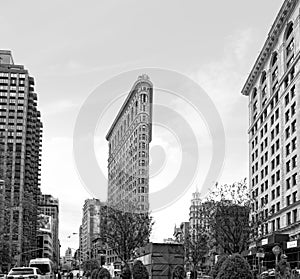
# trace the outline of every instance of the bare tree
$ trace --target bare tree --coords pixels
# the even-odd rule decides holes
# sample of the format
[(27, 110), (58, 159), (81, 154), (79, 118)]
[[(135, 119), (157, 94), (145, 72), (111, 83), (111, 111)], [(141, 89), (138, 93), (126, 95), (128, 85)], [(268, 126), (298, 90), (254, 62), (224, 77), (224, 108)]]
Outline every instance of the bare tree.
[(246, 180), (234, 183), (222, 185), (216, 184), (208, 196), (208, 204), (210, 205), (210, 209), (206, 211), (209, 215), (209, 220), (210, 234), (213, 244), (222, 248), (223, 252), (229, 254), (240, 253), (246, 249), (250, 239), (253, 228), (252, 228), (249, 217), (251, 201), (247, 185)]
[(114, 207), (104, 206), (103, 211), (101, 223), (101, 230), (100, 234), (103, 241), (109, 248), (113, 250), (120, 259), (126, 264), (133, 258), (136, 248), (143, 247), (149, 242), (149, 238), (151, 233), (153, 223), (152, 218), (148, 212), (142, 213), (136, 211), (133, 206), (129, 207), (125, 210)]
[(192, 265), (193, 269), (193, 278), (197, 278), (196, 274), (198, 266), (202, 261), (202, 260), (208, 252), (209, 248), (208, 244), (209, 238), (208, 231), (203, 228), (202, 225), (198, 224), (193, 228), (191, 229), (188, 236), (185, 241), (186, 250), (187, 254), (188, 262)]

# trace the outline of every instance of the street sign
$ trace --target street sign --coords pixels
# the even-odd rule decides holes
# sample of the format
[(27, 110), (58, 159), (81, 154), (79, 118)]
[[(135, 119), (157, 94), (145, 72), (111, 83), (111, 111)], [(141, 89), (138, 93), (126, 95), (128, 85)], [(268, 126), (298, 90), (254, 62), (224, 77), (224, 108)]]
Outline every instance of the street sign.
[(272, 251), (276, 256), (280, 254), (281, 250), (281, 248), (277, 245), (273, 247), (272, 250)]
[(259, 258), (264, 258), (265, 257), (265, 253), (258, 252), (257, 254), (256, 252), (256, 257)]

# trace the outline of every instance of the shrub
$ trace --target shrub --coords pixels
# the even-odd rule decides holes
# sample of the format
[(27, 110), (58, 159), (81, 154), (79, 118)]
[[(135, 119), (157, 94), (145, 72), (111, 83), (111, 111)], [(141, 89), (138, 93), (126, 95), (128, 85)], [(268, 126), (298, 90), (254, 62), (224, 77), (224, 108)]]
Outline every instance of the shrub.
[(111, 279), (111, 276), (109, 272), (106, 268), (101, 268), (98, 270), (97, 279)]
[(197, 279), (197, 274), (198, 272), (193, 269), (190, 271), (190, 279)]
[(220, 271), (217, 276), (217, 279), (253, 279), (252, 273), (251, 273), (249, 264), (248, 263), (242, 256), (238, 254), (236, 254), (229, 256), (223, 263), (220, 270)]
[(91, 279), (97, 279), (98, 271), (99, 273), (99, 268), (95, 268), (97, 269), (93, 269), (91, 275)]
[(146, 268), (143, 263), (139, 260), (138, 260), (134, 262), (132, 270), (133, 279), (147, 279), (149, 278), (149, 274)]
[(127, 265), (126, 265), (122, 267), (121, 274), (121, 278), (124, 279), (131, 279), (131, 274), (130, 267)]
[(276, 268), (276, 269), (284, 279), (285, 277), (290, 278), (287, 276), (290, 276), (290, 272), (291, 270), (290, 265), (287, 261), (286, 259), (281, 259), (278, 264)]
[(173, 278), (182, 279), (184, 279), (186, 274), (185, 275), (185, 271), (184, 268), (181, 266), (176, 266), (173, 272)]
[(229, 256), (225, 254), (221, 256), (220, 256), (217, 261), (215, 265), (214, 265), (210, 274), (214, 279), (218, 277), (217, 276), (220, 270), (222, 265), (224, 262), (228, 257)]

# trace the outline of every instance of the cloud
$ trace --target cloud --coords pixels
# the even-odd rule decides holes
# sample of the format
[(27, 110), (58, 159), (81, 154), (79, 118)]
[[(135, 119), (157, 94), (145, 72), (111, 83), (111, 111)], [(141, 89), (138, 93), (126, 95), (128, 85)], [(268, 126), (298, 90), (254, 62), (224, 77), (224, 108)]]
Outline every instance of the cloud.
[(67, 236), (71, 234), (74, 230), (77, 232), (81, 223), (82, 209), (83, 203), (85, 198), (90, 198), (89, 194), (82, 185), (80, 181), (73, 161), (72, 138), (64, 137), (54, 137), (45, 141), (44, 145), (42, 157), (47, 159), (42, 161), (42, 166), (41, 189), (43, 193), (50, 194), (59, 199), (60, 221), (61, 226), (59, 231), (62, 248), (62, 253), (66, 250), (67, 246), (74, 247), (78, 247), (78, 242), (77, 238), (67, 239)]
[(49, 102), (45, 105), (41, 105), (40, 109), (42, 112), (43, 116), (51, 116), (63, 113), (69, 113), (70, 110), (78, 109), (80, 105), (80, 104), (75, 103), (73, 100), (69, 99), (63, 99), (50, 103)]
[(248, 54), (251, 48), (250, 43), (253, 37), (253, 33), (251, 29), (245, 29), (237, 32), (228, 38), (227, 43), (224, 47), (224, 54), (222, 59), (217, 59), (201, 66), (197, 71), (191, 73), (191, 75), (206, 91), (210, 96), (216, 105), (224, 124), (226, 139), (226, 160), (221, 180), (226, 181), (232, 181), (241, 179), (247, 175), (248, 170), (247, 163), (248, 165), (247, 155), (248, 151), (247, 138), (248, 118), (247, 109), (247, 99), (241, 95), (240, 91), (245, 81), (244, 68), (248, 66)]

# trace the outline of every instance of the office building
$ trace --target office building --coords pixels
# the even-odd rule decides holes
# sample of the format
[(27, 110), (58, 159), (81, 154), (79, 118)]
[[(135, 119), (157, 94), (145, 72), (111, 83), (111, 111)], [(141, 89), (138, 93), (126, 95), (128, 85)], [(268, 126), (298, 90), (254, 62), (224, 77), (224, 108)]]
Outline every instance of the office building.
[(152, 136), (152, 104), (153, 86), (147, 75), (141, 75), (134, 84), (121, 108), (107, 134), (106, 138), (109, 143), (108, 174), (108, 205), (118, 205), (125, 206), (134, 205), (138, 212), (149, 212), (149, 146)]
[[(248, 97), (249, 103), (249, 181), (252, 200), (251, 218), (254, 223), (263, 222), (257, 230), (257, 245), (263, 247), (267, 253), (277, 242), (282, 249), (286, 248), (286, 252), (291, 262), (296, 262), (289, 250), (288, 246), (299, 247), (297, 240), (300, 236), (300, 210), (299, 206), (300, 200), (299, 180), (300, 124), (299, 106), (300, 102), (300, 78), (299, 74), (300, 40), (299, 10), (300, 5), (298, 0), (285, 0), (273, 24), (261, 51), (250, 73), (242, 90), (242, 94)], [(295, 244), (288, 244), (293, 240)]]
[(173, 236), (175, 240), (175, 242), (184, 244), (189, 236), (190, 223), (188, 222), (182, 222), (179, 227), (174, 226), (174, 231)]
[(59, 200), (55, 198), (51, 195), (41, 194), (39, 197), (38, 208), (39, 214), (45, 215), (47, 216), (51, 216), (51, 231), (53, 246), (53, 252), (52, 259), (57, 266), (59, 263), (60, 256), (59, 231)]
[[(48, 258), (54, 261), (54, 251), (53, 230), (53, 220), (51, 216), (42, 214), (39, 214), (38, 217), (37, 241), (37, 254), (36, 254), (38, 258)], [(55, 267), (57, 267), (57, 262), (55, 262)]]
[(92, 258), (93, 244), (93, 240), (99, 238), (100, 234), (101, 222), (101, 212), (104, 210), (101, 210), (102, 206), (105, 206), (105, 203), (100, 202), (98, 199), (86, 199), (83, 208), (83, 212), (82, 223), (80, 227), (80, 243), (79, 245), (80, 261), (83, 262)]
[(37, 213), (38, 191), (40, 183), (40, 162), (41, 148), (42, 126), (40, 119), (40, 113), (37, 107), (37, 95), (34, 90), (34, 79), (29, 75), (28, 71), (24, 66), (15, 64), (10, 51), (0, 50), (0, 134), (1, 156), (1, 178), (5, 182), (2, 188), (2, 206), (0, 209), (0, 242), (5, 244), (7, 255), (10, 260), (10, 264), (26, 265), (31, 258), (35, 256), (37, 244), (36, 236), (37, 226)]

